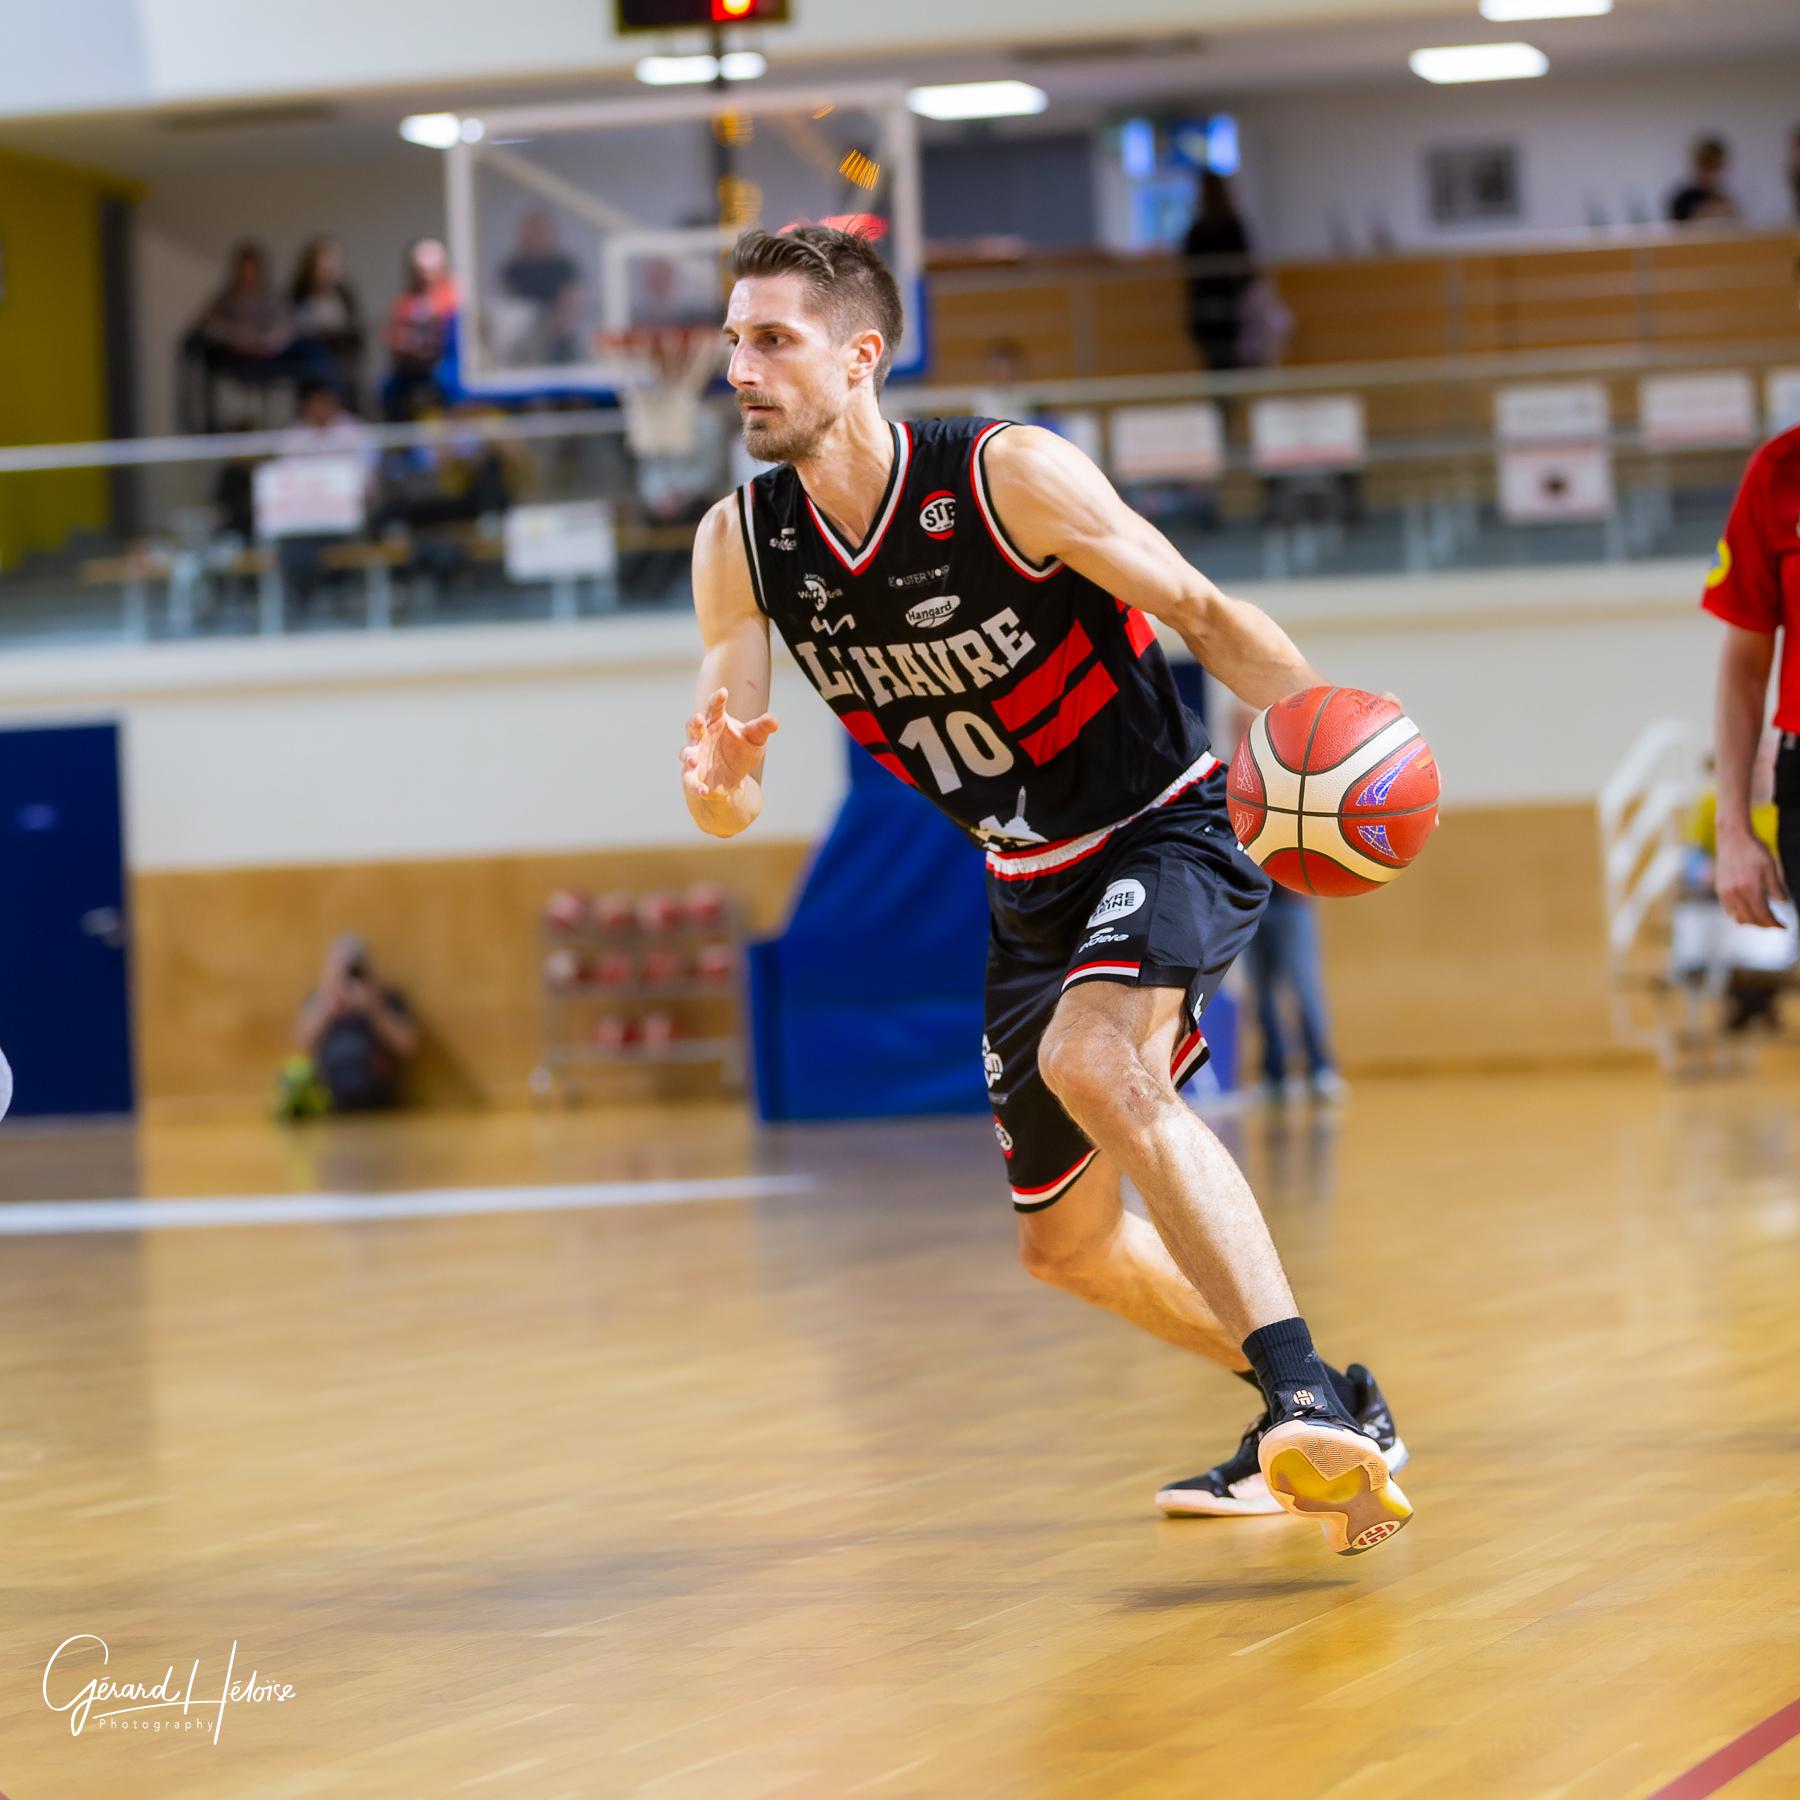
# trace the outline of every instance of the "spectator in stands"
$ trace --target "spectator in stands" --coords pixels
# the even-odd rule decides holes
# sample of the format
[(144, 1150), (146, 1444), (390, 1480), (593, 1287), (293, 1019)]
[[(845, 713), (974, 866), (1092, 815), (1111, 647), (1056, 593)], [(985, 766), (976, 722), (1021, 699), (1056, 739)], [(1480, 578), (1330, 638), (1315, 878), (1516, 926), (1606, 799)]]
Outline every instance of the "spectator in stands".
[(309, 241), (299, 256), (290, 290), (290, 320), (296, 343), (316, 348), (318, 360), (328, 366), (340, 393), (353, 402), (361, 391), (365, 335), (358, 298), (348, 282), (341, 246), (331, 237), (319, 236)]
[[(418, 1053), (421, 1038), (403, 993), (379, 980), (364, 942), (353, 934), (337, 937), (327, 953), (319, 984), (303, 1003), (295, 1025), (294, 1042), (304, 1068), (291, 1062), (283, 1077), (284, 1101), (290, 1088), (302, 1093), (309, 1078), (324, 1090), (333, 1111), (356, 1111), (389, 1108), (398, 1102), (403, 1069)], [(294, 1115), (313, 1108), (278, 1101), (278, 1109)]]
[(1242, 365), (1241, 345), (1244, 297), (1254, 278), (1249, 234), (1224, 177), (1209, 169), (1202, 174), (1200, 203), (1184, 240), (1183, 255), (1191, 261), (1202, 261), (1213, 266), (1188, 271), (1188, 328), (1209, 370), (1231, 370)]
[(1671, 222), (1683, 224), (1738, 220), (1740, 216), (1737, 204), (1724, 185), (1729, 165), (1729, 149), (1724, 140), (1716, 135), (1708, 135), (1695, 141), (1690, 155), (1690, 170), (1686, 182), (1671, 195), (1668, 205), (1668, 217)]
[[(300, 385), (298, 422), (281, 435), (279, 453), (283, 457), (325, 455), (354, 459), (362, 468), (366, 503), (373, 490), (378, 455), (367, 426), (345, 409), (342, 396), (333, 384), (310, 379)], [(359, 535), (356, 531), (287, 533), (277, 539), (278, 559), (284, 594), (294, 605), (305, 608), (334, 572), (327, 565), (327, 552)]]
[(233, 250), (226, 279), (184, 342), (184, 353), (200, 365), (207, 380), (207, 396), (202, 411), (202, 428), (213, 429), (212, 378), (222, 376), (264, 389), (319, 371), (317, 358), (310, 347), (296, 343), (288, 315), (270, 281), (267, 254), (261, 245), (245, 240)]
[(391, 357), (391, 369), (383, 390), (383, 410), (389, 420), (411, 420), (443, 398), (436, 374), (446, 350), (458, 299), (442, 241), (428, 237), (415, 240), (406, 250), (402, 291), (391, 304), (383, 336)]
[(562, 364), (581, 360), (579, 331), (582, 291), (580, 270), (563, 248), (549, 213), (535, 208), (523, 216), (515, 249), (501, 271), (501, 284), (505, 294), (536, 309), (532, 322), (510, 359), (521, 364)]
[(280, 454), (289, 455), (328, 453), (359, 456), (372, 468), (376, 452), (369, 428), (346, 407), (343, 394), (333, 382), (309, 379), (301, 384), (298, 396), (299, 414), (296, 424), (280, 435)]

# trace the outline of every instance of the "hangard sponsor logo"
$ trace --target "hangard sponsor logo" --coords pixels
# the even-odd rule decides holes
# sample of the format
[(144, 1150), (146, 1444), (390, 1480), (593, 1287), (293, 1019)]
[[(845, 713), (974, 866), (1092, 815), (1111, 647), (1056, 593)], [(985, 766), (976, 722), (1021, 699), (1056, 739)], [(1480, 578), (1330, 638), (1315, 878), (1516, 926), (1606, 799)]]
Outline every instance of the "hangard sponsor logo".
[(906, 622), (915, 629), (926, 629), (943, 623), (957, 610), (961, 603), (960, 595), (948, 595), (922, 601), (909, 608), (905, 614)]

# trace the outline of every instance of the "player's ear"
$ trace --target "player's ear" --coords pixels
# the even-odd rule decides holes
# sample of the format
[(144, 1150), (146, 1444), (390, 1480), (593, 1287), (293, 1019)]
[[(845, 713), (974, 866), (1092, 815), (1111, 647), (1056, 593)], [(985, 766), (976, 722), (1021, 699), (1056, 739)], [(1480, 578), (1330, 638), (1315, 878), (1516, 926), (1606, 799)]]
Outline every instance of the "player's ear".
[(853, 334), (848, 340), (845, 347), (848, 381), (853, 387), (872, 383), (885, 347), (881, 333), (873, 328)]

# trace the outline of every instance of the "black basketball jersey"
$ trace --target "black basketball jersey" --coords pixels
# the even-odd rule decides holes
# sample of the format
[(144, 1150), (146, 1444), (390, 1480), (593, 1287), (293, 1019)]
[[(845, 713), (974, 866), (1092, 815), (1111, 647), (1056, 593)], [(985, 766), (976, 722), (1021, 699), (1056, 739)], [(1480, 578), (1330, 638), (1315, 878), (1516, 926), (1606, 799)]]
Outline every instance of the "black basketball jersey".
[(1061, 842), (1129, 817), (1193, 767), (1208, 749), (1203, 726), (1182, 704), (1148, 619), (1056, 559), (1034, 564), (1010, 540), (986, 493), (984, 449), (1008, 423), (985, 419), (938, 419), (891, 425), (895, 450), (888, 483), (865, 542), (852, 547), (813, 505), (791, 464), (764, 472), (739, 490), (736, 505), (757, 602), (853, 738), (898, 778), (923, 792), (979, 842), (999, 848)]

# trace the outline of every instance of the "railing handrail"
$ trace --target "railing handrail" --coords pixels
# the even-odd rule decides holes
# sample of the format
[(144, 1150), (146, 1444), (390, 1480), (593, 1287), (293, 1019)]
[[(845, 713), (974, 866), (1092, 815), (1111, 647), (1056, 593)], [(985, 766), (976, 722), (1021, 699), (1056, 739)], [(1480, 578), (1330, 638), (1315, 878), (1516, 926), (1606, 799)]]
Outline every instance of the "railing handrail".
[[(896, 409), (915, 416), (969, 411), (969, 404), (1002, 392), (1017, 402), (1053, 407), (1100, 407), (1181, 400), (1232, 399), (1415, 386), (1478, 386), (1501, 381), (1594, 376), (1618, 379), (1686, 369), (1751, 368), (1788, 359), (1800, 367), (1800, 342), (1707, 344), (1648, 352), (1629, 346), (1322, 364), (1222, 372), (1198, 370), (1121, 376), (894, 386), (888, 391)], [(0, 448), (0, 473), (215, 462), (292, 452), (292, 426), (272, 430), (36, 445)], [(623, 412), (609, 406), (547, 413), (476, 414), (407, 425), (364, 425), (370, 447), (440, 447), (449, 438), (482, 433), (501, 442), (620, 434), (626, 429)], [(1404, 457), (1446, 450), (1476, 453), (1492, 442), (1480, 436), (1450, 439), (1390, 440), (1385, 453)], [(1637, 448), (1637, 434), (1620, 430), (1612, 435), (1618, 447)], [(1379, 445), (1370, 444), (1371, 460), (1383, 460)]]

